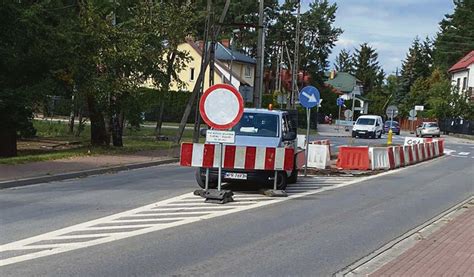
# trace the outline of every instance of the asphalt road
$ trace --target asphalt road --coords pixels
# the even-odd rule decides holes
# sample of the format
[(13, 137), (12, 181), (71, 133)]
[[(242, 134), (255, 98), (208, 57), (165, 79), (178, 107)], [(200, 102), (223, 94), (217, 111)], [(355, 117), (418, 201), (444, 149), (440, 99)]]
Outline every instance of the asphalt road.
[[(322, 276), (330, 275), (370, 253), (394, 238), (419, 225), (474, 194), (474, 144), (460, 144), (455, 142), (447, 142), (446, 147), (454, 151), (442, 158), (427, 162), (385, 175), (326, 191), (254, 208), (178, 226), (21, 262), (0, 267), (0, 276), (174, 276), (202, 275), (221, 276), (240, 276), (244, 275), (263, 276), (301, 275)], [(129, 210), (187, 193), (196, 188), (192, 169), (169, 165), (53, 183), (1, 190), (0, 195), (1, 224), (0, 235), (0, 244), (9, 243), (91, 220)], [(11, 254), (0, 252), (0, 260)], [(343, 143), (343, 139), (332, 139), (336, 143)]]

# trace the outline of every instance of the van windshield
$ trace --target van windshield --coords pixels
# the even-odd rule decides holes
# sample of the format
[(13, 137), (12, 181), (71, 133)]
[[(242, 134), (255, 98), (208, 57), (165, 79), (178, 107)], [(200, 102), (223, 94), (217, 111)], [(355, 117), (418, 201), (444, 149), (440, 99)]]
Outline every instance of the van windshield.
[(356, 123), (356, 124), (361, 125), (374, 125), (375, 121), (375, 119), (365, 118), (359, 118)]
[(278, 137), (278, 124), (279, 120), (278, 115), (271, 114), (255, 113), (244, 113), (239, 123), (235, 125), (232, 129), (236, 135), (247, 136), (273, 137)]

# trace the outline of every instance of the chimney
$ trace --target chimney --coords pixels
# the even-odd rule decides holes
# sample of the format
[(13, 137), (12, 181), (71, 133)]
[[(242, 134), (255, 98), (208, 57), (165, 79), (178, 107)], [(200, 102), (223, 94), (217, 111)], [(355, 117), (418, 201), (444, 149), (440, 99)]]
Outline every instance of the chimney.
[(230, 40), (228, 39), (222, 39), (221, 42), (222, 45), (227, 48), (230, 48)]

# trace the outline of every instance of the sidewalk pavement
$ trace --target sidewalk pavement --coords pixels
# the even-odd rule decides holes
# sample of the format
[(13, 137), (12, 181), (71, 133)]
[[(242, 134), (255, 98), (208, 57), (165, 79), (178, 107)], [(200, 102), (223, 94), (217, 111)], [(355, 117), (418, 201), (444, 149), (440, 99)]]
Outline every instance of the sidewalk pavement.
[(325, 124), (318, 124), (318, 136), (331, 137), (351, 137), (351, 133), (352, 127), (348, 127), (349, 131), (345, 131), (346, 126), (341, 126)]
[(426, 238), (421, 240), (412, 247), (396, 258), (369, 275), (370, 277), (387, 276), (474, 276), (474, 205), (465, 205), (465, 211)]
[(34, 162), (16, 165), (0, 165), (0, 188), (4, 188), (66, 179), (86, 176), (88, 175), (105, 173), (111, 171), (117, 171), (151, 166), (178, 161), (179, 152), (178, 148), (160, 150), (142, 151), (128, 155), (110, 155), (82, 156), (48, 161)]

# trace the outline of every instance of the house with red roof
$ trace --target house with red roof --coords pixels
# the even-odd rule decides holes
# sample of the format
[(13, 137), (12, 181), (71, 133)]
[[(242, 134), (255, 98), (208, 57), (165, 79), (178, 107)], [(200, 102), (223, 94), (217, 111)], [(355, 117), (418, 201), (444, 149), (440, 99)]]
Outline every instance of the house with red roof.
[(461, 59), (448, 70), (451, 75), (452, 84), (455, 86), (459, 93), (465, 95), (470, 98), (471, 101), (474, 101), (474, 50), (473, 50)]

